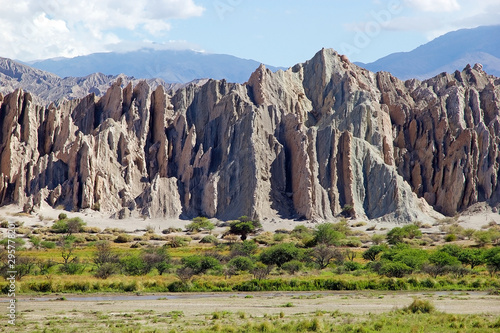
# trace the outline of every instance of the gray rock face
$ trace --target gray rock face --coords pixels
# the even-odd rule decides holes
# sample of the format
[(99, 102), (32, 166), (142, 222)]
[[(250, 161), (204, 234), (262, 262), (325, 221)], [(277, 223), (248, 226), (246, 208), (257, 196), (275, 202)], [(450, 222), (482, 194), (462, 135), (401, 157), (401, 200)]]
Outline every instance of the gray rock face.
[(92, 94), (84, 98), (45, 107), (34, 105), (29, 94), (18, 90), (0, 99), (2, 126), (0, 134), (0, 204), (16, 203), (35, 207), (45, 202), (52, 206), (63, 205), (68, 209), (98, 208), (116, 217), (141, 214), (153, 217), (202, 215), (227, 219), (246, 215), (256, 218), (273, 216), (329, 219), (341, 213), (344, 207), (352, 205), (354, 215), (367, 218), (406, 221), (424, 219), (433, 211), (429, 204), (444, 213), (451, 214), (477, 201), (498, 199), (498, 144), (500, 139), (498, 79), (487, 75), (477, 66), (451, 75), (442, 75), (427, 81), (400, 81), (387, 73), (373, 73), (352, 64), (334, 51), (323, 49), (308, 62), (274, 73), (261, 65), (243, 85), (211, 80), (202, 85), (189, 85), (175, 91), (165, 91), (162, 86), (152, 90), (145, 81), (134, 85), (117, 81), (100, 100)]

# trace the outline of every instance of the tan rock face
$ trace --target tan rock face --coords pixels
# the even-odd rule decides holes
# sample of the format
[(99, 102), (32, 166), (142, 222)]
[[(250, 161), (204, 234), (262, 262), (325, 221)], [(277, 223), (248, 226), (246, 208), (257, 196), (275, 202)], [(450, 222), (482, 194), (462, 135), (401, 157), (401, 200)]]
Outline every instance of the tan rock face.
[(428, 203), (445, 214), (452, 214), (478, 201), (497, 202), (500, 194), (498, 184), (500, 126), (499, 117), (500, 95), (498, 79), (486, 75), (479, 66), (421, 82), (414, 80), (403, 82), (386, 73), (373, 73), (358, 67), (332, 50), (321, 50), (310, 61), (274, 74), (261, 65), (245, 85), (210, 80), (202, 85), (190, 85), (175, 91), (167, 91), (161, 86), (153, 91), (145, 82), (124, 86), (118, 80), (100, 100), (91, 95), (81, 99), (43, 107), (35, 105), (28, 94), (18, 90), (0, 99), (0, 204), (64, 206), (68, 209), (98, 209), (118, 218), (140, 214), (152, 217), (201, 215), (229, 219), (245, 215), (253, 217), (275, 216), (329, 219), (341, 213), (346, 205), (353, 207), (356, 215), (362, 217), (408, 221), (425, 218)]

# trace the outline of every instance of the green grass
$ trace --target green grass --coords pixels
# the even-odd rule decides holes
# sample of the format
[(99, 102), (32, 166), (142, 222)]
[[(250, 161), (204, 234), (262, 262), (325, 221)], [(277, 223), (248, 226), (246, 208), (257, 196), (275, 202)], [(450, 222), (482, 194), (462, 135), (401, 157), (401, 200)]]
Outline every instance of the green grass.
[[(224, 311), (215, 312), (201, 316), (186, 316), (180, 311), (173, 311), (165, 313), (148, 310), (137, 310), (129, 312), (123, 312), (103, 313), (99, 311), (93, 311), (89, 313), (81, 313), (77, 311), (54, 314), (34, 320), (20, 318), (16, 327), (16, 332), (77, 332), (81, 331), (90, 332), (175, 332), (179, 333), (190, 332), (239, 332), (243, 333), (272, 332), (392, 332), (478, 332), (482, 333), (497, 332), (500, 327), (500, 318), (486, 314), (470, 315), (447, 314), (435, 311), (430, 313), (410, 312), (399, 310), (378, 314), (353, 315), (348, 313), (319, 311), (290, 315), (286, 315), (282, 312), (265, 314), (261, 316), (249, 316), (246, 312), (239, 311), (235, 313)], [(1, 324), (0, 331), (4, 331), (9, 328), (5, 324)]]

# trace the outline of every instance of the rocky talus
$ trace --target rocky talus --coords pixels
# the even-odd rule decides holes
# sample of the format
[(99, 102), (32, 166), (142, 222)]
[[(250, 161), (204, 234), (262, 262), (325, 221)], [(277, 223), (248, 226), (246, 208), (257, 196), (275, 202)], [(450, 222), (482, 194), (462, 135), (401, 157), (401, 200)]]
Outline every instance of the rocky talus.
[(211, 80), (202, 85), (189, 85), (175, 91), (166, 91), (161, 85), (154, 90), (145, 82), (124, 85), (120, 79), (100, 99), (91, 94), (84, 98), (41, 107), (34, 103), (30, 94), (19, 90), (0, 98), (0, 173), (0, 204), (22, 204), (28, 210), (46, 204), (56, 207), (62, 205), (68, 210), (98, 209), (118, 218), (141, 214), (152, 217), (205, 216), (229, 219), (244, 215), (259, 218), (271, 216), (329, 219), (351, 206), (351, 213), (364, 218), (406, 221), (425, 219), (436, 210), (449, 216), (478, 201), (496, 204), (500, 197), (498, 182), (500, 126), (499, 119), (500, 98), (499, 79), (486, 74), (479, 65), (449, 74), (442, 74), (426, 81), (410, 80), (403, 82), (384, 72), (372, 73), (353, 64), (333, 50), (323, 49), (308, 62), (274, 73), (261, 65), (243, 85)]

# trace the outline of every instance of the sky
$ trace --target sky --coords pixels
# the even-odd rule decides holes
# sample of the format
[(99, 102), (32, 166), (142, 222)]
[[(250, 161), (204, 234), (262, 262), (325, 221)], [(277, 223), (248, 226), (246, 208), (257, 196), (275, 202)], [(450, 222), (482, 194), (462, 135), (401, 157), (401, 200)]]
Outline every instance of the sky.
[(45, 0), (0, 0), (0, 56), (24, 61), (28, 61), (59, 57), (71, 57), (98, 52), (129, 51), (147, 47), (161, 49), (190, 49), (203, 52), (228, 54), (243, 58), (256, 60), (269, 65), (288, 67), (307, 60), (323, 47), (332, 48), (348, 56), (351, 61), (371, 62), (391, 53), (409, 51), (449, 31), (486, 25), (500, 24), (500, 1), (494, 0), (264, 0)]

